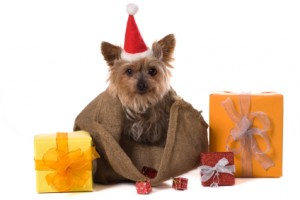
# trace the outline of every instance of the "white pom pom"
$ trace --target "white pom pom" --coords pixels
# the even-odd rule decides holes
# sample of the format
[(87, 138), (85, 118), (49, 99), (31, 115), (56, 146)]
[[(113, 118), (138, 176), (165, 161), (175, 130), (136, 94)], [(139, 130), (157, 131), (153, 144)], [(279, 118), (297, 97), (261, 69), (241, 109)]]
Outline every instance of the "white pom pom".
[(131, 3), (127, 5), (127, 11), (129, 15), (135, 15), (136, 14), (138, 10), (138, 6), (135, 4)]

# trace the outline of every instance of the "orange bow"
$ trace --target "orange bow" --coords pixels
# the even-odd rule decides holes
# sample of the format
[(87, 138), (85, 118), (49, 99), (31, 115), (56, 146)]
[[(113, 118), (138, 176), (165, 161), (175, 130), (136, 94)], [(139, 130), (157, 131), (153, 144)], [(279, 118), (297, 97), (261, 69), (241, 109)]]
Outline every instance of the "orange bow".
[(35, 166), (36, 170), (50, 170), (55, 172), (47, 174), (45, 178), (48, 184), (55, 188), (60, 192), (69, 191), (73, 188), (83, 187), (86, 182), (90, 176), (90, 172), (92, 168), (92, 160), (100, 157), (96, 151), (94, 147), (89, 149), (84, 152), (79, 149), (69, 152), (68, 147), (68, 133), (57, 133), (56, 137), (56, 141), (57, 147), (49, 149), (43, 156), (42, 160), (35, 160)]

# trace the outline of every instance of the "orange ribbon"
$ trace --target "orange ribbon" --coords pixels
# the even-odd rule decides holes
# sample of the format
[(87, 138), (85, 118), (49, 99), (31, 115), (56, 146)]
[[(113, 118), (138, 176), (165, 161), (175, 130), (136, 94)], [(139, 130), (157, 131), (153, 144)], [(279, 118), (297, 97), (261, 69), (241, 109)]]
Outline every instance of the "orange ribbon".
[(83, 187), (86, 182), (90, 176), (90, 172), (92, 168), (92, 160), (100, 157), (96, 151), (94, 147), (88, 149), (84, 152), (79, 149), (69, 152), (68, 143), (68, 133), (56, 133), (56, 141), (57, 147), (49, 149), (43, 156), (42, 160), (35, 160), (35, 166), (36, 170), (50, 170), (55, 172), (47, 174), (45, 178), (48, 184), (56, 189), (61, 192), (69, 191), (73, 188), (78, 188)]

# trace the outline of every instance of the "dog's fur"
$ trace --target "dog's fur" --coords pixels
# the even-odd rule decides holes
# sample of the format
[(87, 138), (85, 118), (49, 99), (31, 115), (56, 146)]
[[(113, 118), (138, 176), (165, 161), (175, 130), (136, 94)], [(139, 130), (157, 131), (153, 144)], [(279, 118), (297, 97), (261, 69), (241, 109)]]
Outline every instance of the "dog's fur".
[(157, 145), (164, 146), (167, 134), (170, 108), (174, 101), (178, 98), (175, 92), (170, 85), (170, 81), (171, 73), (169, 68), (173, 68), (169, 63), (174, 59), (172, 58), (175, 46), (175, 38), (173, 34), (171, 34), (156, 42), (154, 42), (152, 46), (153, 55), (134, 61), (126, 61), (121, 58), (122, 48), (103, 41), (100, 48), (105, 60), (110, 68), (108, 81), (110, 94), (119, 98), (124, 110), (126, 117), (126, 119), (123, 136), (128, 136), (135, 141), (151, 145)]

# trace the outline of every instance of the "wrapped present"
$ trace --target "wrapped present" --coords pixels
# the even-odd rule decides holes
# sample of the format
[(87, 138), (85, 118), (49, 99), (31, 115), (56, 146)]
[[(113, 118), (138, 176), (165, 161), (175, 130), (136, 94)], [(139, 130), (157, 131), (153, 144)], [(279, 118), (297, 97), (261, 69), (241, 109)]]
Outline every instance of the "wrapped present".
[(234, 185), (235, 181), (234, 173), (235, 171), (234, 160), (234, 156), (233, 152), (208, 152), (206, 153), (201, 153), (200, 166), (201, 177), (201, 181), (203, 186), (209, 186), (213, 187), (222, 186), (227, 186)]
[(280, 177), (282, 174), (282, 163), (283, 133), (283, 95), (271, 92), (251, 94), (240, 94), (227, 92), (210, 94), (210, 151), (231, 151), (235, 153), (236, 177)]
[(144, 166), (142, 169), (142, 174), (151, 179), (155, 178), (157, 175), (157, 170), (154, 169), (149, 167)]
[(172, 188), (176, 189), (177, 190), (186, 190), (187, 188), (188, 183), (188, 179), (187, 178), (177, 177), (175, 178), (173, 178), (172, 183)]
[(137, 193), (140, 194), (149, 194), (152, 190), (151, 184), (149, 180), (144, 180), (146, 181), (137, 181), (136, 184)]
[(92, 172), (92, 160), (100, 156), (98, 154), (92, 146), (92, 140), (89, 134), (83, 131), (76, 131), (78, 132), (50, 134), (44, 134), (36, 135), (34, 139), (35, 155), (34, 154), (36, 174), (36, 189), (38, 193), (51, 192), (60, 192), (83, 191), (93, 191)]

